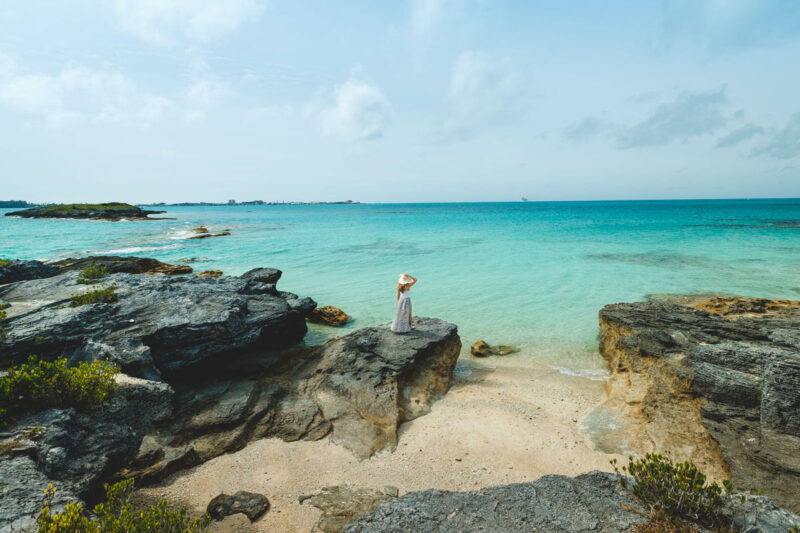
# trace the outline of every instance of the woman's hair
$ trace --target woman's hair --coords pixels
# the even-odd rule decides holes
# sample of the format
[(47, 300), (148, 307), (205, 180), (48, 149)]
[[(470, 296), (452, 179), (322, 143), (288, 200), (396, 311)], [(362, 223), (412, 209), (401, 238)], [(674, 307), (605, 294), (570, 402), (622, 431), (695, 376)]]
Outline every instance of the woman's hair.
[(406, 292), (408, 289), (409, 284), (398, 284), (397, 290), (400, 292)]

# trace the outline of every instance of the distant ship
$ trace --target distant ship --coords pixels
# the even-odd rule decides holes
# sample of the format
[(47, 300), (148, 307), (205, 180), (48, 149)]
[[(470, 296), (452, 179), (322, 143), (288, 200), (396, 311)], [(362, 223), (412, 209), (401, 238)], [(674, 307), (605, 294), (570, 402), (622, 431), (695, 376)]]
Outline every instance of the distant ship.
[(521, 200), (523, 202), (528, 202), (528, 198), (524, 197), (522, 197)]

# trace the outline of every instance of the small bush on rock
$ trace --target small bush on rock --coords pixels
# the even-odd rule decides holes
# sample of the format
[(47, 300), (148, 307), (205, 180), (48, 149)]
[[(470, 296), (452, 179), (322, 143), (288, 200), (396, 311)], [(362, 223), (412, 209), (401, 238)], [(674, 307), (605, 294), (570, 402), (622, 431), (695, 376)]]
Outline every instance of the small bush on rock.
[(93, 286), (92, 290), (77, 294), (75, 294), (70, 297), (72, 307), (78, 307), (83, 305), (87, 305), (101, 303), (114, 303), (118, 301), (118, 297), (115, 293), (116, 288), (116, 284), (114, 283), (107, 287), (103, 285)]
[(56, 490), (50, 483), (45, 491), (44, 505), (37, 519), (38, 533), (149, 533), (153, 532), (164, 533), (198, 533), (207, 531), (211, 518), (207, 515), (193, 521), (186, 516), (186, 508), (174, 511), (168, 509), (169, 502), (165, 500), (143, 511), (135, 511), (130, 502), (133, 491), (133, 480), (129, 479), (112, 485), (105, 484), (106, 501), (95, 506), (92, 510), (92, 515), (88, 516), (82, 505), (78, 503), (69, 503), (63, 513), (54, 513), (51, 509), (51, 503)]
[[(723, 481), (723, 488), (716, 483), (707, 483), (707, 477), (691, 462), (673, 462), (668, 454), (654, 454), (648, 453), (642, 458), (635, 460), (629, 456), (629, 465), (621, 470), (633, 477), (635, 482), (631, 488), (634, 495), (641, 501), (649, 506), (652, 512), (662, 511), (671, 516), (689, 520), (717, 532), (733, 531), (731, 518), (722, 511), (724, 500), (731, 491), (732, 486), (729, 480)], [(620, 473), (615, 460), (611, 460), (615, 472)], [(620, 484), (626, 489), (626, 480), (624, 476)]]
[(56, 407), (72, 407), (84, 410), (90, 410), (102, 404), (116, 389), (115, 375), (120, 372), (117, 366), (107, 361), (82, 362), (76, 367), (68, 367), (66, 358), (50, 362), (37, 360), (36, 356), (31, 356), (27, 363), (8, 369), (8, 374), (0, 378), (0, 427), (5, 426), (21, 414)]
[(0, 267), (6, 267), (10, 265), (11, 263), (11, 261), (9, 260), (0, 258)]
[(93, 264), (79, 272), (79, 276), (77, 280), (77, 284), (92, 284), (108, 276), (109, 272), (107, 268), (96, 263)]
[(1, 340), (5, 339), (6, 335), (1, 322), (3, 320), (7, 317), (7, 312), (1, 309), (3, 309), (4, 308), (0, 307), (0, 340)]

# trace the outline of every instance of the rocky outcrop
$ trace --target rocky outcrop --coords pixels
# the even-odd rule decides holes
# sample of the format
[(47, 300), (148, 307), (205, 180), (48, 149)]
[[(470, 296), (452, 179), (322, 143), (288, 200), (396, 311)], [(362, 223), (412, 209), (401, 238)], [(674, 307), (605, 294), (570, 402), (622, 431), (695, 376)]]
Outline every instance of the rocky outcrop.
[(336, 486), (323, 488), (321, 492), (311, 495), (305, 495), (298, 498), (301, 504), (306, 502), (323, 511), (316, 525), (316, 531), (324, 533), (340, 533), (358, 517), (371, 513), (377, 506), (394, 498), (397, 494), (390, 494), (392, 488), (386, 487), (390, 490), (382, 490), (352, 487), (347, 485)]
[[(616, 474), (594, 471), (574, 478), (551, 474), (532, 482), (484, 488), (474, 492), (455, 492), (435, 490), (413, 492), (378, 506), (372, 513), (360, 517), (344, 530), (348, 533), (398, 533), (412, 531), (443, 533), (484, 532), (525, 533), (536, 531), (559, 533), (585, 532), (627, 533), (646, 521), (647, 509), (633, 497), (630, 492), (620, 487), (620, 479)], [(738, 527), (751, 533), (785, 533), (800, 522), (800, 517), (776, 506), (766, 498), (749, 496), (744, 504), (736, 493), (723, 506), (723, 512), (732, 518)], [(709, 533), (705, 529), (695, 526), (698, 533)]]
[(435, 319), (414, 317), (415, 330), (405, 335), (393, 334), (387, 326), (362, 329), (350, 335), (329, 342), (318, 351), (319, 362), (314, 365), (311, 376), (301, 389), (319, 405), (323, 415), (333, 426), (332, 439), (362, 457), (368, 457), (377, 451), (395, 447), (397, 440), (397, 429), (400, 424), (429, 412), (432, 402), (447, 391), (461, 346), (455, 325)]
[[(92, 500), (98, 496), (106, 480), (135, 457), (141, 440), (152, 422), (167, 413), (173, 389), (164, 383), (120, 376), (116, 392), (108, 404), (88, 413), (78, 412), (73, 409), (53, 409), (25, 416), (3, 431), (0, 445), (0, 480), (0, 532), (11, 527), (16, 531), (25, 530), (33, 525), (33, 518), (41, 507), (43, 488), (51, 481), (58, 489), (55, 506), (61, 506), (71, 501)], [(10, 442), (18, 445), (10, 448)]]
[(573, 478), (553, 475), (545, 476), (534, 482), (485, 488), (475, 492), (456, 492), (433, 490), (410, 493), (382, 505), (370, 514), (357, 519), (345, 531), (349, 533), (388, 533), (414, 531), (457, 533), (479, 531), (494, 531), (527, 533), (532, 531), (563, 532), (593, 531), (609, 533), (629, 532), (634, 525), (645, 522), (644, 516), (623, 507), (640, 508), (618, 484), (618, 478), (612, 474), (593, 472)]
[(11, 260), (0, 263), (0, 285), (3, 285), (16, 282), (51, 277), (57, 275), (62, 271), (57, 266), (39, 261), (33, 260)]
[(327, 305), (329, 306), (318, 307), (309, 315), (308, 320), (313, 323), (322, 324), (337, 327), (345, 326), (351, 317), (338, 307)]
[(56, 409), (24, 417), (0, 441), (0, 484), (6, 483), (0, 518), (17, 522), (40, 506), (43, 487), (51, 481), (59, 488), (57, 506), (80, 499), (92, 505), (99, 484), (131, 477), (144, 484), (243, 447), (256, 438), (277, 437), (289, 441), (303, 439), (316, 440), (329, 435), (362, 458), (396, 445), (398, 425), (428, 412), (432, 402), (447, 390), (461, 346), (456, 326), (436, 319), (415, 318), (416, 330), (406, 335), (396, 335), (386, 326), (363, 329), (318, 347), (297, 345), (306, 332), (305, 319), (316, 305), (312, 300), (275, 289), (281, 271), (258, 268), (240, 277), (203, 278), (192, 276), (109, 274), (101, 283), (114, 287), (119, 301), (71, 307), (69, 296), (88, 288), (77, 284), (78, 272), (68, 271), (53, 277), (14, 283), (0, 287), (0, 299), (10, 302), (9, 317), (2, 322), (7, 336), (0, 342), (0, 370), (20, 362), (33, 352), (43, 359), (68, 358), (71, 363), (106, 358), (120, 365), (124, 373), (114, 401), (88, 414)]
[(219, 520), (227, 516), (239, 513), (245, 514), (251, 522), (256, 520), (269, 510), (270, 506), (269, 501), (265, 495), (244, 491), (239, 491), (233, 495), (221, 494), (212, 499), (208, 505), (206, 511), (209, 516), (214, 519)]
[[(229, 230), (225, 230), (220, 232), (212, 234), (213, 233), (199, 233), (193, 236), (187, 238), (187, 240), (192, 240), (203, 239), (212, 237), (227, 236), (231, 234)], [(201, 227), (197, 229), (202, 229)], [(197, 232), (197, 230), (194, 231)]]
[(201, 364), (225, 364), (253, 349), (272, 350), (299, 342), (307, 331), (305, 317), (316, 304), (311, 300), (276, 291), (274, 285), (234, 277), (210, 278), (112, 274), (102, 280), (105, 285), (115, 284), (118, 303), (70, 307), (70, 296), (85, 290), (85, 286), (76, 284), (77, 272), (69, 272), (55, 277), (7, 285), (0, 289), (0, 298), (10, 302), (9, 318), (4, 321), (6, 336), (0, 356), (0, 368), (24, 361), (33, 352), (45, 359), (66, 357), (73, 362), (106, 358), (120, 365), (126, 374), (153, 378), (176, 375), (189, 367)]
[(150, 274), (165, 274), (172, 275), (192, 273), (192, 268), (187, 265), (171, 265), (154, 259), (130, 256), (89, 256), (81, 258), (70, 258), (57, 261), (50, 264), (57, 266), (63, 271), (72, 271), (81, 270), (95, 265), (105, 267), (109, 273)]
[(685, 296), (681, 297), (659, 297), (647, 302), (607, 305), (600, 313), (601, 334), (600, 351), (607, 361), (612, 374), (607, 383), (608, 400), (605, 407), (625, 414), (629, 424), (618, 440), (636, 451), (672, 451), (678, 459), (690, 458), (717, 478), (730, 477), (736, 489), (761, 490), (779, 504), (795, 511), (800, 510), (800, 391), (800, 301)]
[(148, 482), (161, 479), (173, 472), (240, 449), (253, 440), (268, 437), (277, 437), (287, 441), (320, 439), (332, 432), (332, 439), (362, 458), (396, 446), (398, 425), (427, 413), (433, 401), (447, 391), (461, 344), (454, 325), (436, 319), (416, 318), (417, 329), (412, 334), (396, 335), (386, 326), (364, 329), (311, 350), (298, 350), (289, 357), (263, 358), (244, 363), (238, 371), (228, 367), (228, 378), (204, 383), (178, 384), (172, 414), (151, 427), (135, 460), (118, 475), (122, 478), (133, 477)]
[(129, 204), (119, 203), (104, 203), (102, 204), (63, 204), (42, 206), (6, 213), (6, 216), (15, 216), (25, 218), (57, 218), (88, 219), (115, 221), (124, 220), (152, 220), (148, 215), (165, 213), (165, 211), (157, 211), (145, 210)]

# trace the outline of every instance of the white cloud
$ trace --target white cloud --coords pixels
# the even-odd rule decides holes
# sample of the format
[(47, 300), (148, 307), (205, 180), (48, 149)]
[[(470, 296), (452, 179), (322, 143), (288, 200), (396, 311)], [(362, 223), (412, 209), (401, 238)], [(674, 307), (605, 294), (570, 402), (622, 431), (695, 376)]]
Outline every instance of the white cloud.
[(48, 127), (58, 128), (82, 119), (110, 122), (150, 122), (161, 118), (172, 105), (168, 99), (141, 91), (128, 79), (120, 73), (112, 71), (98, 71), (79, 66), (66, 67), (56, 74), (31, 73), (22, 71), (11, 61), (3, 61), (0, 67), (0, 104), (14, 111), (40, 117)]
[(321, 116), (323, 131), (326, 135), (348, 141), (373, 140), (383, 136), (391, 121), (391, 107), (388, 100), (377, 86), (351, 78), (334, 90), (334, 104), (321, 110)]
[(716, 146), (719, 148), (731, 147), (739, 144), (753, 137), (764, 133), (764, 128), (751, 123), (748, 123), (732, 131), (718, 140)]
[(264, 8), (262, 2), (255, 0), (115, 0), (114, 4), (118, 19), (125, 30), (148, 42), (156, 44), (171, 44), (182, 38), (200, 41), (207, 41), (221, 36), (234, 30), (247, 20), (258, 19)]
[(227, 83), (207, 80), (202, 80), (194, 83), (186, 90), (184, 99), (185, 103), (185, 108), (183, 116), (187, 122), (196, 122), (204, 119), (207, 113), (213, 109), (226, 97), (233, 94), (233, 90)]
[(675, 141), (687, 142), (690, 138), (715, 132), (727, 124), (728, 119), (722, 111), (728, 102), (723, 88), (716, 91), (700, 92), (682, 92), (673, 101), (660, 104), (650, 116), (634, 126), (622, 129), (617, 136), (617, 147), (624, 149), (666, 145)]
[(460, 55), (455, 64), (449, 85), (448, 100), (450, 107), (450, 113), (445, 125), (445, 133), (447, 137), (466, 138), (474, 136), (481, 130), (514, 119), (517, 110), (516, 99), (519, 89), (519, 78), (510, 61), (506, 59), (498, 60), (493, 59), (484, 54), (472, 52), (465, 52)]

